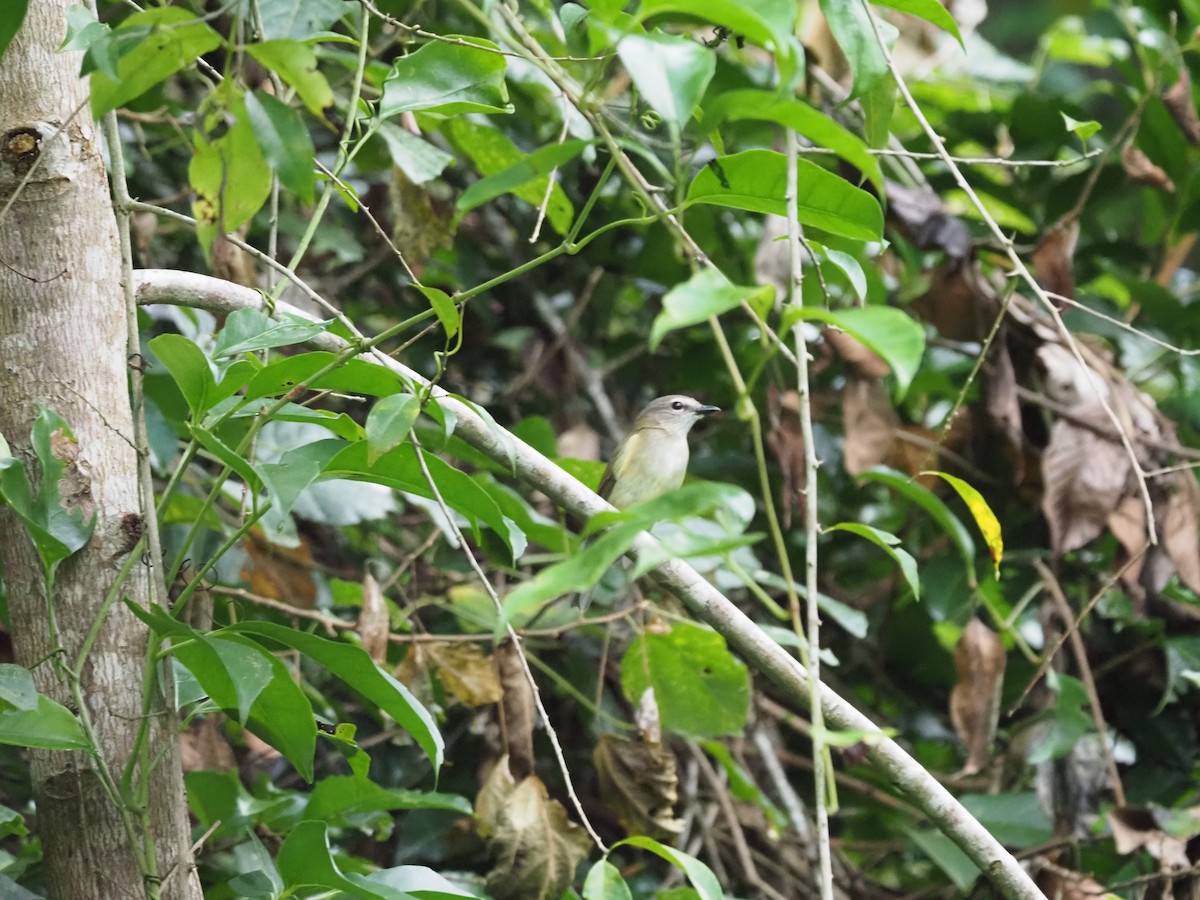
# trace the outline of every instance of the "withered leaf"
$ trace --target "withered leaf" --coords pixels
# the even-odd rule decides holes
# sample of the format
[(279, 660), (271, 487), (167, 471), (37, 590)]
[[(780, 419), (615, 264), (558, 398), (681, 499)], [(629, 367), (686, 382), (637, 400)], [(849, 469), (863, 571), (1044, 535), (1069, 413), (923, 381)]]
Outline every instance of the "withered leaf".
[[(1057, 555), (1084, 546), (1098, 535), (1131, 486), (1132, 464), (1124, 448), (1119, 444), (1066, 420), (1059, 420), (1052, 426), (1050, 440), (1042, 455), (1042, 470), (1044, 486), (1042, 508), (1050, 529), (1052, 550)], [(1098, 404), (1091, 404), (1076, 413), (1102, 427), (1108, 424)]]
[(1200, 593), (1200, 535), (1197, 524), (1200, 519), (1200, 487), (1189, 470), (1171, 472), (1166, 481), (1170, 495), (1168, 500), (1162, 528), (1162, 542), (1167, 554), (1174, 566), (1181, 582), (1192, 592)]
[(389, 612), (383, 593), (376, 579), (369, 572), (364, 575), (362, 582), (363, 592), (362, 606), (356, 626), (362, 641), (362, 647), (377, 665), (386, 661), (390, 630)]
[[(1073, 272), (1073, 257), (1079, 235), (1079, 221), (1076, 216), (1056, 224), (1042, 239), (1033, 252), (1032, 258), (1038, 281), (1047, 292), (1073, 300), (1075, 296)], [(1063, 304), (1055, 303), (1061, 309)]]
[(989, 331), (1001, 306), (995, 290), (987, 283), (976, 261), (966, 261), (942, 266), (927, 273), (930, 284), (929, 289), (913, 302), (913, 309), (945, 338), (960, 341), (974, 341), (982, 339)]
[(674, 755), (659, 742), (645, 735), (638, 739), (630, 739), (614, 734), (603, 734), (592, 754), (604, 803), (615, 815), (629, 835), (639, 834), (670, 841), (682, 833), (684, 823), (673, 814), (678, 797), (678, 778)]
[(888, 459), (896, 433), (898, 418), (880, 381), (852, 376), (847, 378), (843, 398), (843, 411), (844, 433), (843, 460), (846, 471), (853, 477), (873, 466), (881, 464)]
[[(585, 831), (569, 819), (561, 804), (549, 798), (545, 785), (535, 776), (528, 776), (512, 787), (502, 799), (503, 789), (493, 792), (485, 804), (482, 791), (476, 809), (477, 823), (484, 809), (490, 818), (485, 828), (489, 849), (496, 863), (487, 879), (487, 890), (497, 900), (557, 900), (571, 883), (576, 867), (587, 855), (592, 845)], [(502, 763), (495, 768), (507, 772), (508, 767)]]
[(1002, 331), (985, 361), (986, 383), (986, 405), (987, 413), (1005, 438), (1008, 454), (1012, 461), (1014, 481), (1019, 484), (1024, 481), (1025, 473), (1024, 433), (1021, 416), (1015, 371), (1004, 333)]
[(438, 677), (446, 688), (456, 699), (470, 707), (477, 707), (499, 702), (504, 696), (496, 661), (485, 654), (479, 646), (473, 643), (451, 643), (436, 642), (425, 645), (425, 650), (433, 665)]
[(297, 607), (309, 609), (315, 605), (317, 590), (313, 577), (313, 559), (308, 540), (301, 535), (299, 546), (288, 548), (268, 542), (258, 528), (250, 531), (250, 540), (244, 543), (247, 557), (240, 574), (242, 579), (254, 593), (285, 602)]
[(1144, 152), (1130, 142), (1126, 146), (1122, 152), (1121, 157), (1122, 165), (1127, 176), (1136, 183), (1141, 184), (1161, 190), (1167, 193), (1173, 193), (1176, 187), (1173, 181), (1162, 168), (1154, 164)]
[(888, 180), (886, 185), (888, 217), (897, 223), (900, 228), (919, 249), (942, 249), (953, 260), (962, 261), (972, 257), (974, 253), (974, 241), (968, 228), (962, 220), (947, 213), (940, 197), (930, 188), (909, 188)]
[(236, 769), (237, 763), (234, 753), (222, 730), (223, 717), (219, 715), (210, 715), (192, 721), (180, 736), (181, 765), (185, 773), (197, 771), (226, 771)]
[(533, 745), (533, 731), (535, 719), (535, 707), (531, 687), (529, 683), (517, 649), (511, 641), (507, 641), (496, 650), (495, 658), (502, 694), (500, 705), (502, 728), (512, 774), (518, 781), (534, 771), (535, 761)]
[(1200, 119), (1197, 115), (1195, 103), (1193, 99), (1190, 74), (1187, 64), (1183, 63), (1180, 67), (1179, 77), (1175, 83), (1163, 96), (1163, 102), (1185, 136), (1193, 145), (1200, 145)]
[(768, 388), (768, 414), (771, 427), (766, 439), (769, 448), (775, 457), (781, 470), (781, 503), (784, 527), (790, 529), (794, 510), (804, 511), (803, 495), (806, 483), (806, 475), (804, 445), (799, 418), (800, 395), (795, 391), (780, 392), (772, 383)]
[[(1163, 830), (1153, 810), (1128, 807), (1119, 807), (1109, 811), (1106, 817), (1112, 832), (1115, 848), (1119, 854), (1126, 855), (1142, 849), (1159, 862), (1160, 868), (1166, 871), (1190, 868), (1191, 864), (1187, 854), (1188, 837), (1169, 834)], [(1200, 831), (1193, 831), (1192, 837)]]
[(1006, 661), (1004, 647), (995, 632), (974, 617), (964, 630), (955, 648), (955, 667), (957, 680), (950, 697), (950, 716), (955, 729), (967, 752), (963, 775), (977, 774), (985, 767), (989, 758), (998, 720)]

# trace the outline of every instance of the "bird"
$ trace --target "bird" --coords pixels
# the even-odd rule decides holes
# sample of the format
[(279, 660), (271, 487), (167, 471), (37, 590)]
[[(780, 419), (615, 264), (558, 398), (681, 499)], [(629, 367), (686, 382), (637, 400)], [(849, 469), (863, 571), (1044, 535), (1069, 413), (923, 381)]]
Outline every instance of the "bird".
[(704, 417), (720, 411), (719, 407), (705, 404), (685, 395), (673, 394), (655, 398), (639, 413), (630, 430), (615, 450), (602, 477), (598, 490), (599, 495), (620, 510), (651, 499), (681, 486), (687, 470), (689, 458), (688, 434), (695, 423)]

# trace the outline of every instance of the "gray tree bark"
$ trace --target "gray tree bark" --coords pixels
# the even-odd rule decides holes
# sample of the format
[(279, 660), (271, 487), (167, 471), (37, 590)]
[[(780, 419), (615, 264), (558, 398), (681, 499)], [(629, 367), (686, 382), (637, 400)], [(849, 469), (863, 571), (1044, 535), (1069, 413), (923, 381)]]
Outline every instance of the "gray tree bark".
[[(18, 456), (31, 463), (29, 434), (40, 405), (60, 413), (77, 437), (79, 482), (71, 492), (96, 514), (96, 529), (88, 545), (60, 567), (52, 599), (44, 595), (42, 566), (25, 529), (9, 509), (0, 510), (0, 550), (17, 662), (32, 669), (39, 690), (68, 706), (74, 703), (55, 658), (72, 665), (119, 568), (134, 545), (141, 517), (126, 361), (126, 317), (119, 242), (97, 133), (87, 104), (88, 84), (79, 77), (81, 55), (57, 52), (65, 36), (66, 11), (74, 0), (32, 0), (25, 23), (0, 62), (0, 430)], [(177, 718), (157, 687), (146, 714), (143, 703), (147, 632), (120, 602), (106, 616), (81, 672), (83, 692), (100, 753), (116, 779), (124, 771), (143, 720), (149, 724), (147, 770), (137, 769), (136, 779), (147, 785), (144, 816), (135, 808), (125, 817), (104, 788), (94, 759), (82, 752), (30, 751), (30, 767), (37, 809), (35, 827), (42, 841), (50, 897), (87, 900), (147, 897), (200, 898), (179, 761)], [(146, 568), (139, 560), (121, 593), (144, 605), (151, 597)], [(54, 603), (59, 634), (51, 635), (47, 602)]]

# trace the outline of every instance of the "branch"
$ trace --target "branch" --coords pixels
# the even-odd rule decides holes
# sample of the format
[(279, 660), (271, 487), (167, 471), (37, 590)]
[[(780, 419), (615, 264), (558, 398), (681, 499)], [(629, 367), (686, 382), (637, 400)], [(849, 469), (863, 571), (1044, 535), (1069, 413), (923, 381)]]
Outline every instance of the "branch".
[[(1008, 898), (1042, 900), (1043, 896), (1017, 861), (952, 795), (894, 741), (886, 737), (873, 722), (823, 683), (818, 689), (822, 714), (834, 728), (863, 732), (872, 760), (882, 773), (928, 815), (931, 821), (962, 849)], [(655, 579), (685, 603), (691, 612), (718, 631), (743, 658), (799, 704), (808, 705), (808, 676), (804, 667), (689, 565), (672, 559), (651, 572)], [(452, 410), (457, 418), (456, 434), (480, 451), (514, 471), (516, 476), (550, 497), (558, 505), (583, 518), (612, 508), (561, 468), (515, 436), (484, 420), (474, 408), (434, 386), (431, 393), (443, 407)], [(207, 276), (172, 270), (140, 270), (134, 273), (138, 304), (162, 303), (195, 307), (226, 314), (242, 308), (264, 309), (260, 292)], [(425, 377), (377, 351), (370, 352), (370, 360), (420, 384), (429, 385)], [(320, 334), (307, 343), (318, 349), (340, 351), (347, 344), (333, 334)], [(635, 543), (636, 550), (661, 553), (659, 542), (644, 532)], [(316, 319), (282, 303), (276, 303), (276, 311)]]

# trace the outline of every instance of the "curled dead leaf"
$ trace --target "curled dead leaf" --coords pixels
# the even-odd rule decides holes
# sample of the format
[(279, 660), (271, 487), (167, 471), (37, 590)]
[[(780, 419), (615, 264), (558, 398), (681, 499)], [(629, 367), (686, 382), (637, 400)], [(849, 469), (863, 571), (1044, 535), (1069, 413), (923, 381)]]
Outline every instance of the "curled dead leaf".
[(1130, 142), (1125, 147), (1121, 155), (1121, 160), (1125, 173), (1133, 182), (1155, 188), (1168, 193), (1174, 193), (1176, 187), (1173, 181), (1162, 168), (1154, 164), (1144, 152)]
[(928, 272), (929, 289), (913, 301), (913, 309), (945, 338), (960, 341), (974, 341), (982, 339), (990, 330), (1000, 308), (1000, 303), (995, 291), (986, 281), (976, 261), (966, 261), (948, 264)]
[(952, 260), (963, 261), (974, 256), (974, 241), (969, 229), (963, 221), (947, 212), (941, 198), (930, 188), (911, 188), (889, 181), (886, 186), (888, 216), (917, 247), (924, 250), (937, 249), (943, 250)]
[(885, 462), (888, 458), (894, 442), (898, 423), (898, 418), (880, 381), (849, 376), (843, 394), (843, 414), (844, 430), (843, 461), (846, 471), (854, 477), (867, 469)]
[(1179, 78), (1163, 96), (1164, 104), (1187, 139), (1194, 145), (1200, 145), (1200, 119), (1197, 115), (1192, 89), (1190, 74), (1187, 64), (1180, 64)]
[(852, 372), (859, 377), (871, 379), (882, 379), (891, 373), (891, 368), (885, 360), (849, 333), (833, 328), (827, 328), (823, 333), (824, 340), (829, 344)]
[(781, 473), (781, 504), (784, 528), (790, 528), (794, 509), (804, 511), (803, 496), (806, 484), (804, 445), (799, 417), (800, 397), (796, 391), (780, 392), (772, 383), (768, 388), (768, 415), (771, 428), (766, 439), (769, 448), (777, 460)]
[(518, 781), (534, 772), (535, 762), (533, 743), (533, 733), (535, 714), (533, 694), (520, 658), (518, 649), (511, 641), (507, 641), (497, 649), (494, 656), (502, 692), (500, 704), (501, 724), (510, 767), (514, 776)]
[(1006, 665), (1006, 653), (998, 636), (980, 620), (973, 618), (963, 631), (955, 647), (955, 667), (957, 680), (950, 697), (950, 718), (967, 754), (962, 774), (971, 775), (980, 772), (987, 764), (995, 734), (1000, 708), (1000, 697)]
[(390, 617), (383, 593), (376, 579), (369, 572), (364, 574), (362, 585), (363, 590), (362, 605), (357, 624), (363, 648), (377, 665), (386, 662), (390, 631)]
[(478, 707), (500, 702), (505, 696), (498, 672), (497, 662), (485, 654), (479, 646), (473, 643), (432, 642), (426, 645), (424, 649), (439, 679), (448, 691), (458, 700), (469, 707)]
[(557, 900), (571, 883), (575, 869), (593, 846), (585, 831), (570, 820), (561, 804), (550, 798), (544, 784), (534, 775), (514, 782), (507, 762), (503, 759), (495, 767), (476, 800), (475, 816), (477, 831), (486, 840), (495, 864), (487, 879), (487, 890), (497, 900)]
[(1159, 863), (1160, 869), (1164, 871), (1181, 870), (1192, 867), (1187, 852), (1188, 838), (1200, 835), (1200, 820), (1191, 835), (1184, 836), (1169, 834), (1163, 830), (1154, 811), (1150, 809), (1127, 807), (1119, 807), (1109, 811), (1106, 817), (1112, 833), (1115, 847), (1118, 853), (1127, 855), (1138, 850), (1144, 850)]
[(243, 543), (247, 557), (240, 574), (252, 592), (302, 608), (310, 609), (315, 606), (317, 590), (313, 577), (313, 558), (308, 540), (301, 534), (299, 545), (293, 548), (284, 547), (270, 542), (263, 537), (261, 529), (251, 529), (249, 540)]
[[(1083, 546), (1098, 536), (1124, 497), (1134, 488), (1131, 462), (1124, 448), (1118, 443), (1100, 436), (1094, 430), (1061, 419), (1052, 425), (1050, 441), (1042, 454), (1042, 471), (1044, 486), (1042, 508), (1050, 529), (1052, 551), (1061, 554)], [(1088, 421), (1100, 426), (1108, 423), (1101, 408), (1096, 404), (1087, 406)]]
[(663, 840), (671, 840), (683, 832), (683, 822), (674, 816), (674, 807), (678, 798), (678, 779), (674, 755), (661, 743), (644, 739), (629, 739), (613, 734), (603, 734), (593, 753), (593, 759), (603, 800), (629, 835), (646, 835)]
[[(1057, 224), (1046, 233), (1033, 252), (1032, 259), (1038, 282), (1049, 293), (1073, 300), (1075, 296), (1073, 272), (1073, 257), (1079, 235), (1079, 221), (1076, 216)], [(1061, 309), (1063, 304), (1056, 302), (1056, 306)]]

